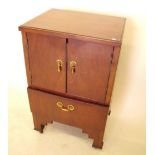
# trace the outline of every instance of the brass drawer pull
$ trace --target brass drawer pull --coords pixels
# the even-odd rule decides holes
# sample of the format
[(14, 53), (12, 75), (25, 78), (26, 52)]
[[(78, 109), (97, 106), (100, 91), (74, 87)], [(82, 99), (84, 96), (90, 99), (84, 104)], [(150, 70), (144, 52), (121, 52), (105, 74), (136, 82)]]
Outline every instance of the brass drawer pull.
[(62, 64), (63, 64), (62, 60), (58, 59), (57, 61), (56, 59), (57, 65), (57, 71), (60, 72), (61, 72), (62, 68)]
[(57, 102), (56, 104), (58, 108), (59, 108), (63, 111), (67, 112), (72, 111), (74, 111), (74, 106), (72, 105), (67, 105), (67, 107), (64, 107), (63, 103), (61, 102)]
[(75, 74), (76, 63), (77, 65), (76, 61), (70, 61), (70, 66), (72, 75), (74, 72)]

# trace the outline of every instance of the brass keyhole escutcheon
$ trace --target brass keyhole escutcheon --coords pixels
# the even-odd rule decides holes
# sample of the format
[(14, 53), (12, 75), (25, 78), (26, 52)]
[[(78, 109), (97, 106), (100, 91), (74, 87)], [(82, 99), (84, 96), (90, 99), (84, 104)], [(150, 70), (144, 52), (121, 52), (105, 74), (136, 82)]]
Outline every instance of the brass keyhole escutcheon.
[(62, 60), (58, 59), (57, 61), (56, 59), (57, 65), (57, 71), (60, 72), (61, 72), (63, 63)]
[(76, 63), (77, 65), (76, 61), (70, 61), (70, 63), (71, 73), (74, 74), (76, 69)]

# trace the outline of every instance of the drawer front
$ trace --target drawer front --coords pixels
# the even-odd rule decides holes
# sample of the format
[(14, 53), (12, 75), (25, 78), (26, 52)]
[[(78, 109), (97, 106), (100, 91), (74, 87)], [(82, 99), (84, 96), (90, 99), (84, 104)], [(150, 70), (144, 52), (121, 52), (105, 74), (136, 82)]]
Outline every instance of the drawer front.
[(31, 110), (33, 114), (42, 120), (46, 123), (48, 122), (55, 121), (74, 126), (81, 128), (85, 128), (86, 127), (92, 129), (92, 131), (95, 126), (95, 130), (100, 129), (98, 130), (104, 129), (106, 121), (108, 111), (108, 107), (105, 107), (88, 103), (75, 100), (62, 97), (54, 95), (40, 91), (28, 88), (28, 92)]

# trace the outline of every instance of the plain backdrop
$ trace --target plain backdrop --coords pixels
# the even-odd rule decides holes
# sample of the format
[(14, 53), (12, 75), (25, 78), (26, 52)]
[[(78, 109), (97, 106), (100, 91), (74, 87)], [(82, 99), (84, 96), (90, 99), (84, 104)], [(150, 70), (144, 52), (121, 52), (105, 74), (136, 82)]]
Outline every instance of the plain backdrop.
[[(116, 0), (107, 1), (103, 0), (93, 0), (87, 1), (83, 0), (73, 1), (65, 0), (49, 1), (45, 0), (35, 1), (30, 0), (24, 1), (20, 1), (14, 0), (1, 6), (3, 11), (1, 13), (2, 17), (0, 20), (2, 28), (0, 30), (3, 35), (3, 40), (2, 44), (3, 48), (7, 54), (7, 61), (9, 62), (7, 66), (8, 71), (9, 91), (9, 105), (11, 113), (13, 113), (13, 107), (17, 105), (22, 103), (18, 103), (18, 99), (19, 95), (23, 93), (26, 97), (26, 85), (27, 87), (26, 78), (22, 44), (21, 35), (18, 30), (18, 26), (26, 21), (51, 8), (55, 8), (77, 10), (119, 16), (127, 17), (126, 24), (123, 38), (123, 42), (118, 66), (112, 99), (112, 111), (116, 117), (112, 117), (112, 122), (116, 122), (114, 126), (115, 130), (112, 134), (120, 134), (122, 139), (126, 139), (131, 142), (131, 146), (128, 147), (132, 150), (132, 143), (134, 147), (137, 143), (136, 155), (144, 155), (145, 153), (145, 93), (145, 62), (146, 40), (146, 34), (145, 30), (146, 26), (146, 6), (145, 1), (141, 0)], [(113, 138), (117, 138), (117, 136), (113, 135)], [(3, 86), (3, 82), (1, 82), (1, 87)], [(12, 118), (8, 118), (12, 121), (17, 121), (10, 119)], [(27, 104), (27, 102), (23, 102), (23, 103)]]

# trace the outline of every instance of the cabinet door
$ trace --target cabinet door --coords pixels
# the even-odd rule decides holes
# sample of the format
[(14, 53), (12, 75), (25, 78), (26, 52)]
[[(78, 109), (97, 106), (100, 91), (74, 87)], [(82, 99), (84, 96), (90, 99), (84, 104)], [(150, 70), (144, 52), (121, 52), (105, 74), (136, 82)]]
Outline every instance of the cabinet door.
[(68, 63), (67, 84), (67, 92), (72, 95), (82, 97), (96, 101), (103, 103), (104, 103), (107, 88), (108, 80), (110, 72), (111, 63), (113, 52), (113, 47), (111, 46), (98, 44), (96, 43), (82, 41), (71, 39), (70, 38), (67, 45), (68, 53)]
[[(61, 92), (65, 92), (66, 86), (66, 59), (65, 61), (66, 55), (65, 57), (66, 50), (65, 39), (51, 36), (37, 34), (29, 33), (27, 35), (28, 38), (29, 54), (30, 68), (32, 76), (32, 86), (37, 86), (35, 87), (43, 88), (48, 90), (52, 90)], [(58, 63), (57, 60), (61, 60)]]

